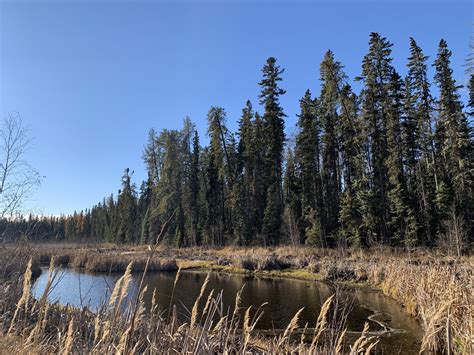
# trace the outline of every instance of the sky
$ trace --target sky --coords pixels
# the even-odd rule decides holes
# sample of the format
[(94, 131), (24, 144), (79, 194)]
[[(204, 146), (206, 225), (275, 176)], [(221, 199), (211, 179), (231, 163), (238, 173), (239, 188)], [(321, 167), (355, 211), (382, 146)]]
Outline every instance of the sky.
[(18, 111), (35, 141), (26, 158), (45, 178), (25, 207), (33, 212), (58, 215), (89, 208), (120, 188), (120, 179), (126, 167), (134, 171), (133, 179), (138, 186), (147, 174), (141, 157), (149, 129), (180, 128), (184, 117), (188, 116), (196, 123), (202, 141), (206, 142), (206, 113), (212, 105), (226, 108), (229, 129), (233, 130), (247, 99), (251, 100), (257, 110), (261, 68), (269, 56), (274, 56), (285, 70), (281, 85), (287, 92), (280, 100), (287, 115), (286, 128), (288, 133), (294, 132), (300, 100), (306, 89), (319, 94), (319, 64), (328, 48), (344, 66), (351, 85), (355, 76), (360, 75), (362, 58), (367, 51), (370, 32), (378, 32), (393, 43), (393, 64), (402, 75), (406, 73), (406, 61), (409, 55), (409, 36), (414, 37), (433, 63), (440, 38), (444, 38), (453, 52), (452, 63), (455, 77), (459, 84), (467, 83), (463, 65), (468, 54), (473, 21), (473, 10), (470, 0), (329, 1), (267, 0), (202, 1), (80, 0), (48, 1), (0, 0), (0, 118)]

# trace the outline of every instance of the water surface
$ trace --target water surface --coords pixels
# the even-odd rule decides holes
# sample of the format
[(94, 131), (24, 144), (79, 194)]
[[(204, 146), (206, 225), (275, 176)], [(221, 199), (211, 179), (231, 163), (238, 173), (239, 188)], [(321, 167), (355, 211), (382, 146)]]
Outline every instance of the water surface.
[[(370, 331), (381, 332), (387, 329), (392, 330), (383, 334), (378, 349), (384, 354), (417, 354), (420, 346), (421, 328), (417, 322), (405, 314), (401, 306), (380, 292), (367, 289), (342, 287), (319, 282), (276, 278), (266, 278), (218, 273), (211, 273), (207, 291), (214, 289), (216, 293), (222, 290), (225, 307), (234, 307), (236, 293), (243, 288), (241, 296), (241, 307), (245, 309), (249, 306), (257, 307), (268, 301), (263, 308), (264, 313), (257, 327), (261, 330), (276, 332), (285, 328), (294, 315), (300, 308), (304, 307), (299, 323), (302, 328), (306, 322), (309, 327), (314, 327), (321, 306), (327, 298), (336, 292), (340, 293), (339, 302), (349, 311), (346, 325), (349, 331), (349, 338), (357, 338), (357, 332), (362, 330), (365, 322), (369, 323)], [(87, 307), (94, 310), (107, 301), (116, 282), (121, 274), (103, 275), (80, 273), (64, 268), (57, 277), (54, 287), (49, 296), (50, 301), (82, 307)], [(206, 277), (206, 273), (187, 271), (181, 274), (175, 290), (172, 304), (177, 304), (178, 315), (184, 320), (189, 318), (189, 313)], [(148, 274), (145, 283), (148, 287), (144, 297), (146, 307), (150, 308), (154, 289), (157, 303), (162, 311), (168, 310), (176, 272), (157, 272)], [(42, 274), (34, 284), (33, 293), (37, 298), (42, 294), (47, 280), (47, 269)], [(136, 297), (140, 274), (133, 276), (128, 297)]]

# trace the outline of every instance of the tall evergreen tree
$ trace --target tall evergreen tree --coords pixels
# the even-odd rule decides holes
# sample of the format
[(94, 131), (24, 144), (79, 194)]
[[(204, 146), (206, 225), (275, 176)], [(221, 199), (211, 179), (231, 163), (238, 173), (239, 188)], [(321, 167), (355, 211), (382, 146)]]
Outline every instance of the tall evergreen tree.
[(312, 237), (308, 239), (305, 233), (310, 224), (315, 222), (314, 214), (316, 217), (317, 223), (321, 228), (322, 224), (324, 203), (322, 191), (320, 157), (321, 153), (320, 140), (321, 124), (317, 115), (318, 109), (317, 101), (312, 99), (310, 91), (308, 89), (300, 102), (300, 112), (297, 125), (299, 129), (296, 139), (295, 156), (296, 165), (299, 172), (299, 176), (301, 188), (301, 211), (295, 211), (295, 216), (298, 217), (297, 223), (300, 235), (300, 239), (302, 243), (324, 246), (325, 242), (323, 231), (319, 230), (319, 235), (312, 234)]
[(246, 245), (250, 244), (254, 230), (251, 222), (252, 204), (252, 191), (254, 167), (255, 162), (252, 153), (252, 130), (253, 110), (250, 101), (247, 101), (245, 108), (242, 111), (242, 115), (239, 121), (239, 142), (237, 150), (237, 154), (238, 158), (236, 164), (236, 179), (233, 190), (235, 234), (236, 242), (240, 245)]
[(439, 45), (438, 54), (434, 64), (436, 69), (435, 80), (439, 87), (440, 95), (438, 102), (439, 117), (436, 128), (436, 141), (439, 148), (441, 162), (444, 169), (440, 188), (438, 192), (438, 204), (441, 216), (446, 219), (450, 209), (454, 208), (457, 213), (463, 215), (471, 227), (472, 209), (474, 194), (473, 185), (474, 181), (472, 156), (473, 144), (470, 134), (470, 129), (468, 121), (462, 110), (462, 105), (458, 92), (459, 87), (454, 80), (450, 66), (451, 51), (448, 49), (446, 41), (441, 40)]
[(392, 44), (385, 38), (376, 33), (371, 33), (368, 53), (364, 58), (363, 62), (361, 80), (365, 83), (361, 94), (362, 102), (362, 118), (364, 122), (364, 129), (363, 133), (367, 138), (365, 149), (367, 165), (366, 170), (366, 185), (364, 191), (359, 192), (363, 202), (361, 207), (363, 226), (367, 239), (370, 243), (377, 242), (389, 243), (388, 223), (389, 217), (389, 206), (387, 186), (388, 173), (385, 162), (388, 156), (386, 135), (389, 105), (388, 88), (393, 70), (390, 57)]
[(319, 107), (323, 129), (322, 142), (322, 179), (324, 195), (324, 207), (325, 212), (324, 223), (324, 232), (327, 238), (334, 237), (328, 242), (334, 245), (334, 239), (338, 226), (340, 203), (339, 199), (341, 190), (341, 174), (339, 141), (337, 132), (340, 125), (339, 113), (338, 112), (340, 104), (340, 93), (345, 79), (345, 75), (342, 70), (342, 65), (334, 59), (334, 55), (331, 51), (327, 51), (320, 66), (320, 77), (322, 85), (321, 93), (319, 101)]
[(340, 227), (339, 233), (342, 238), (342, 243), (357, 246), (367, 246), (367, 242), (364, 238), (361, 228), (362, 223), (361, 208), (362, 201), (356, 191), (364, 191), (365, 187), (363, 178), (364, 174), (364, 154), (361, 148), (365, 139), (362, 134), (359, 116), (358, 100), (355, 94), (353, 94), (349, 85), (345, 85), (342, 89), (340, 94), (341, 110), (339, 132), (341, 152), (343, 183), (343, 191), (341, 197), (341, 204), (339, 217)]
[(122, 178), (122, 188), (118, 196), (117, 206), (118, 214), (118, 227), (115, 241), (119, 243), (135, 243), (138, 237), (137, 232), (137, 208), (136, 193), (134, 185), (131, 182), (131, 175), (129, 170), (127, 167)]
[(226, 199), (229, 193), (229, 187), (234, 178), (230, 175), (233, 174), (232, 169), (229, 164), (228, 131), (225, 124), (226, 116), (225, 111), (219, 107), (212, 107), (208, 113), (208, 135), (210, 139), (209, 158), (207, 170), (208, 180), (207, 200), (208, 204), (208, 233), (210, 234), (212, 242), (217, 245), (223, 245), (225, 242), (225, 236), (226, 230), (229, 226), (229, 221), (226, 217), (226, 207)]
[(149, 218), (148, 213), (151, 201), (152, 187), (152, 177), (149, 175), (147, 180), (142, 182), (140, 189), (140, 191), (137, 209), (137, 216), (138, 220), (137, 222), (140, 227), (139, 233), (140, 235), (140, 243), (150, 243), (148, 231), (149, 230), (148, 219)]
[(190, 187), (190, 197), (191, 219), (191, 225), (192, 245), (200, 245), (202, 241), (201, 238), (201, 232), (199, 222), (200, 212), (200, 208), (201, 208), (199, 199), (200, 187), (199, 177), (200, 161), (200, 152), (201, 150), (199, 142), (199, 137), (197, 131), (194, 132), (191, 163), (190, 170), (190, 181), (189, 179)]
[(391, 102), (387, 114), (387, 147), (388, 155), (386, 160), (388, 179), (388, 198), (390, 205), (390, 215), (389, 224), (391, 240), (391, 244), (403, 244), (409, 246), (416, 244), (418, 226), (416, 222), (415, 213), (410, 203), (406, 186), (405, 171), (403, 161), (403, 145), (401, 123), (403, 104), (403, 84), (399, 75), (394, 70), (389, 87), (389, 98)]
[(302, 225), (303, 220), (302, 211), (302, 193), (301, 189), (302, 181), (301, 174), (298, 170), (294, 152), (292, 148), (288, 146), (287, 153), (283, 187), (284, 185), (284, 220), (287, 231), (286, 231), (292, 245), (299, 245), (305, 242), (306, 237), (305, 233), (306, 225)]
[(402, 126), (404, 150), (404, 162), (406, 173), (406, 183), (412, 206), (416, 212), (421, 235), (419, 239), (423, 243), (431, 244), (437, 228), (437, 222), (435, 200), (435, 192), (438, 187), (438, 178), (436, 150), (434, 142), (432, 98), (430, 92), (430, 85), (427, 75), (427, 66), (426, 62), (428, 58), (417, 44), (415, 40), (410, 38), (410, 56), (408, 60), (408, 72), (405, 82), (405, 112)]
[(262, 233), (267, 244), (279, 244), (283, 208), (282, 193), (282, 173), (283, 149), (285, 140), (284, 125), (284, 119), (285, 115), (279, 101), (279, 97), (286, 91), (279, 87), (279, 81), (282, 81), (281, 74), (285, 71), (276, 64), (276, 58), (270, 57), (263, 68), (263, 78), (259, 84), (261, 87), (260, 102), (264, 107), (264, 111), (263, 120), (265, 132), (265, 142), (266, 146), (264, 158), (266, 177), (266, 204), (265, 208)]

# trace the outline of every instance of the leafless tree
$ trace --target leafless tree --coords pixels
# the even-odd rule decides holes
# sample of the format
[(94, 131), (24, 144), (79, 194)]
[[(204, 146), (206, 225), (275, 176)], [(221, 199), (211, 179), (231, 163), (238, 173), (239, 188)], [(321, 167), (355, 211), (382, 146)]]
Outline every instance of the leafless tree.
[(26, 154), (32, 143), (27, 127), (25, 127), (19, 114), (10, 114), (0, 122), (0, 218), (11, 217), (21, 212), (21, 209), (25, 201), (30, 195), (33, 189), (40, 184), (40, 178), (39, 174), (26, 160)]
[(465, 220), (461, 215), (456, 214), (454, 207), (451, 210), (450, 217), (448, 220), (444, 221), (443, 225), (445, 232), (440, 235), (438, 242), (438, 246), (445, 252), (449, 255), (460, 257), (462, 253), (468, 246), (468, 235)]

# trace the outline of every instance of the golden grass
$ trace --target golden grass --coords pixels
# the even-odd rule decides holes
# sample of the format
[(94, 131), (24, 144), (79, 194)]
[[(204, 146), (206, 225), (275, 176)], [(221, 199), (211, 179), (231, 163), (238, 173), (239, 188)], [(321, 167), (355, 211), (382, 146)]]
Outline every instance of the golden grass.
[[(31, 261), (23, 276), (23, 292), (18, 293), (20, 302), (10, 305), (11, 310), (16, 309), (15, 316), (9, 317), (8, 312), (2, 318), (2, 324), (7, 326), (10, 334), (0, 336), (0, 342), (4, 339), (15, 339), (16, 347), (27, 353), (31, 351), (35, 353), (59, 353), (63, 354), (76, 353), (107, 354), (111, 353), (124, 354), (144, 353), (148, 354), (177, 353), (267, 353), (278, 354), (283, 348), (289, 353), (297, 353), (307, 354), (314, 353), (329, 354), (349, 352), (349, 348), (339, 347), (338, 351), (324, 344), (317, 345), (313, 340), (312, 345), (293, 339), (292, 334), (298, 326), (298, 321), (301, 310), (295, 315), (283, 334), (276, 337), (264, 338), (253, 332), (261, 314), (260, 309), (251, 317), (250, 308), (246, 310), (242, 320), (238, 311), (241, 295), (237, 293), (234, 310), (223, 311), (222, 292), (215, 294), (212, 289), (203, 308), (199, 306), (207, 288), (209, 277), (207, 277), (195, 302), (189, 322), (181, 322), (173, 311), (169, 320), (152, 311), (146, 312), (143, 303), (143, 289), (137, 302), (126, 298), (133, 266), (130, 262), (124, 274), (115, 285), (110, 301), (94, 314), (85, 309), (77, 309), (44, 302), (44, 298), (32, 299), (29, 295), (31, 284)], [(326, 315), (333, 298), (326, 302), (322, 313), (317, 318), (317, 329), (326, 328)], [(48, 284), (54, 280), (54, 259), (50, 267)], [(177, 275), (175, 285), (180, 282)]]
[[(39, 261), (76, 268), (91, 272), (125, 271), (130, 267), (129, 273), (143, 271), (149, 258), (148, 271), (196, 268), (224, 272), (248, 273), (271, 277), (289, 277), (332, 282), (357, 283), (376, 287), (402, 304), (408, 313), (418, 318), (425, 332), (421, 350), (432, 352), (473, 353), (473, 297), (472, 286), (473, 256), (467, 256), (454, 259), (432, 251), (420, 250), (407, 254), (402, 251), (382, 248), (367, 250), (325, 250), (299, 247), (257, 248), (242, 248), (230, 247), (210, 249), (202, 248), (169, 249), (159, 246), (151, 257), (145, 247), (90, 246), (41, 245), (26, 249), (28, 257), (33, 256), (30, 268), (33, 272)], [(110, 351), (118, 347), (146, 349), (153, 353), (173, 348), (189, 351), (205, 346), (209, 349), (233, 349), (248, 350), (276, 349), (281, 339), (261, 339), (253, 333), (254, 322), (259, 317), (250, 318), (250, 309), (245, 311), (243, 321), (233, 313), (224, 314), (218, 306), (222, 301), (222, 296), (212, 290), (199, 317), (201, 295), (197, 300), (189, 323), (179, 323), (175, 309), (170, 305), (166, 319), (157, 319), (155, 313), (144, 315), (141, 309), (129, 311), (128, 322), (117, 309), (91, 316), (81, 313), (74, 322), (80, 330), (84, 321), (94, 331), (81, 341), (80, 346), (93, 352)], [(18, 246), (0, 249), (9, 257), (13, 255), (19, 267), (7, 262), (0, 274), (3, 285), (0, 289), (0, 311), (4, 314), (2, 322), (4, 329), (11, 329), (11, 336), (18, 336), (18, 327), (25, 322), (27, 313), (33, 322), (39, 322), (24, 329), (36, 329), (28, 334), (47, 333), (53, 326), (61, 330), (64, 338), (69, 328), (64, 320), (58, 321), (64, 309), (31, 300), (23, 291), (29, 288), (27, 272), (22, 285), (11, 283), (12, 276), (27, 271), (28, 258), (17, 256)], [(310, 351), (310, 346), (289, 342), (292, 330), (285, 337), (284, 346), (297, 352)], [(332, 341), (334, 353), (347, 351), (343, 345), (343, 331)], [(312, 340), (319, 347), (319, 337), (327, 326), (322, 319), (317, 319), (321, 329), (316, 328)], [(353, 347), (371, 348), (376, 340), (366, 337)], [(162, 328), (158, 331), (142, 321), (144, 317), (157, 322)], [(130, 320), (135, 313), (139, 314), (136, 329), (130, 329)], [(48, 349), (60, 349), (54, 342), (48, 344)], [(151, 332), (154, 337), (145, 336), (146, 332)], [(149, 344), (148, 338), (152, 339), (153, 347)], [(77, 316), (77, 311), (67, 310)], [(155, 345), (163, 340), (163, 346)], [(214, 321), (218, 314), (219, 322)]]

